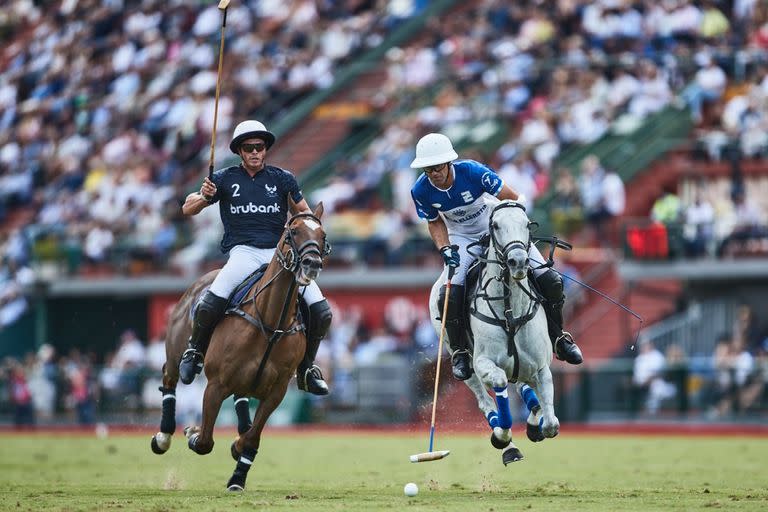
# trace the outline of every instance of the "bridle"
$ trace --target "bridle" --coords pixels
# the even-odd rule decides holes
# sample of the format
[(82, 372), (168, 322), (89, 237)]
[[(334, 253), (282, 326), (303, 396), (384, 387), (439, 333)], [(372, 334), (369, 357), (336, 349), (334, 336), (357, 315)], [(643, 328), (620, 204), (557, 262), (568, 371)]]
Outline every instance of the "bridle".
[(322, 241), (322, 246), (317, 240), (311, 239), (304, 242), (298, 248), (295, 238), (297, 233), (296, 228), (290, 228), (291, 224), (296, 220), (303, 218), (308, 218), (320, 224), (320, 219), (312, 213), (302, 212), (291, 217), (286, 223), (285, 235), (283, 242), (289, 246), (288, 250), (284, 253), (277, 251), (277, 256), (283, 268), (294, 274), (294, 280), (296, 279), (301, 265), (301, 261), (306, 257), (314, 254), (320, 258), (321, 266), (323, 258), (331, 253), (331, 247), (325, 234)]
[(312, 213), (306, 212), (301, 212), (288, 219), (285, 226), (285, 235), (282, 246), (288, 245), (288, 250), (283, 253), (280, 246), (276, 249), (275, 256), (280, 262), (281, 268), (246, 301), (240, 304), (253, 303), (255, 307), (257, 297), (271, 286), (284, 271), (288, 271), (291, 275), (291, 283), (281, 310), (280, 316), (275, 329), (269, 327), (261, 320), (258, 308), (255, 309), (255, 318), (239, 307), (227, 311), (238, 315), (259, 328), (268, 338), (270, 347), (282, 336), (303, 330), (304, 326), (294, 320), (290, 323), (295, 326), (288, 330), (280, 329), (285, 321), (290, 305), (290, 298), (299, 285), (298, 280), (302, 259), (313, 254), (319, 256), (320, 262), (320, 269), (322, 269), (323, 258), (331, 253), (331, 245), (327, 241), (327, 235), (323, 235), (322, 244), (316, 240), (310, 239), (298, 246), (296, 241), (297, 229), (291, 227), (294, 221), (303, 218), (308, 218), (322, 225), (320, 219)]
[(492, 210), (489, 219), (489, 231), (492, 245), (499, 263), (505, 264), (508, 254), (513, 250), (518, 248), (524, 250), (527, 254), (531, 248), (532, 238), (531, 232), (532, 228), (538, 227), (537, 223), (529, 221), (527, 226), (528, 230), (528, 238), (526, 241), (520, 240), (513, 240), (508, 242), (502, 246), (496, 235), (494, 227), (494, 216), (496, 212), (506, 208), (520, 208), (524, 212), (526, 211), (525, 206), (516, 202), (505, 202), (498, 203)]

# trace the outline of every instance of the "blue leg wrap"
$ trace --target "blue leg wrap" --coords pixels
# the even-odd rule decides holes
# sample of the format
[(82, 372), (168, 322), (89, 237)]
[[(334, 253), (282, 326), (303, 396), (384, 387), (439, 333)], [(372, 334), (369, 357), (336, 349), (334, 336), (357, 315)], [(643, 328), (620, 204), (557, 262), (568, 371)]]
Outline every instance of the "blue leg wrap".
[(527, 408), (529, 412), (535, 408), (541, 406), (535, 392), (531, 387), (527, 385), (523, 385), (520, 390), (521, 397), (525, 403)]
[(497, 412), (495, 411), (491, 411), (487, 416), (487, 420), (489, 425), (492, 429), (499, 426), (499, 417)]
[(498, 388), (494, 387), (495, 397), (499, 414), (498, 422), (498, 426), (504, 429), (509, 429), (512, 425), (512, 420), (509, 402), (508, 391), (506, 387), (502, 388)]

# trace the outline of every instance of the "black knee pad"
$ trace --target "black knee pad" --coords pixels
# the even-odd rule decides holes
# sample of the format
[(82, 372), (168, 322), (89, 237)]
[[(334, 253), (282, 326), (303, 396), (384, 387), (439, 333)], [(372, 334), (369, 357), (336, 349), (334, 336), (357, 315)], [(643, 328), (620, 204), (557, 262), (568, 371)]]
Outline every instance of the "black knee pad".
[(310, 306), (309, 307), (309, 332), (317, 339), (323, 339), (326, 335), (331, 325), (333, 316), (330, 306), (327, 300), (324, 299)]
[(564, 286), (562, 277), (557, 271), (550, 269), (543, 274), (537, 277), (536, 281), (543, 296), (552, 305), (560, 305), (565, 301)]
[(216, 325), (223, 315), (228, 301), (228, 299), (217, 296), (208, 290), (201, 300), (195, 316), (196, 321), (203, 327), (207, 327), (208, 328)]
[[(447, 309), (448, 313), (448, 320), (452, 320), (459, 321), (459, 317), (462, 311), (464, 302), (464, 295), (465, 287), (462, 285), (452, 285), (448, 299), (448, 305)], [(438, 296), (438, 307), (439, 317), (441, 320), (445, 301), (446, 286), (441, 286)]]

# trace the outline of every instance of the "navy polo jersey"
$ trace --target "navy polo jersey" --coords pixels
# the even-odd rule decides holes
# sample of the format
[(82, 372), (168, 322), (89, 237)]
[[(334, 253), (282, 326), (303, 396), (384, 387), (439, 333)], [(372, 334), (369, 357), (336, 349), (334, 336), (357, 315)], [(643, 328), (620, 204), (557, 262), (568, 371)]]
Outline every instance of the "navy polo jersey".
[(284, 229), (289, 214), (288, 205), (288, 195), (292, 197), (294, 202), (299, 202), (303, 197), (296, 180), (292, 173), (277, 167), (268, 165), (252, 177), (241, 165), (220, 169), (214, 173), (212, 179), (218, 189), (211, 202), (218, 202), (221, 217), (224, 227), (224, 233), (221, 245), (222, 251), (226, 253), (235, 245), (246, 245), (258, 248), (273, 248), (277, 246)]

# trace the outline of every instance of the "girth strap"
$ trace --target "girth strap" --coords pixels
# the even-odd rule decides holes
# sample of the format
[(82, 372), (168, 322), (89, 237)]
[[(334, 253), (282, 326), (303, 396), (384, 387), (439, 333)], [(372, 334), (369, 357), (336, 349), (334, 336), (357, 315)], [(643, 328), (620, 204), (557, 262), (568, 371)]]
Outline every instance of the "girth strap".
[[(305, 325), (301, 323), (297, 324), (289, 330), (273, 330), (265, 325), (258, 319), (238, 307), (227, 309), (225, 313), (226, 314), (238, 316), (242, 318), (263, 331), (268, 333), (272, 336), (278, 333), (278, 338), (287, 335), (306, 330), (305, 329)], [(270, 342), (273, 340), (270, 336)]]

